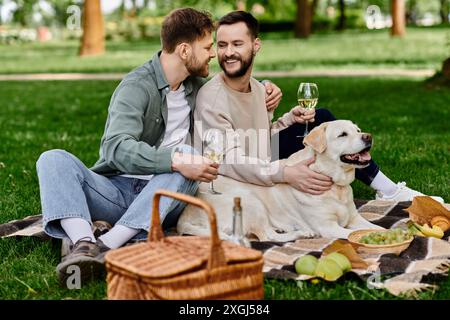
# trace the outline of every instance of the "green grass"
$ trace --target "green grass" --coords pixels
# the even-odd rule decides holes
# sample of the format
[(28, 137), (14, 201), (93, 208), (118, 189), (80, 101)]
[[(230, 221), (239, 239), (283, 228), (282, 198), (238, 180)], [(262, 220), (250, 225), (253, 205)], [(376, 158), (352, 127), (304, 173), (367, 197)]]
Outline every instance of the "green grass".
[[(447, 44), (450, 34), (449, 30), (444, 28), (409, 28), (406, 37), (402, 39), (390, 38), (388, 30), (368, 31), (349, 30), (341, 33), (334, 33), (314, 34), (307, 40), (295, 39), (284, 33), (273, 33), (262, 35), (263, 45), (257, 59), (256, 70), (289, 70), (334, 69), (389, 68), (412, 69), (439, 69), (444, 59), (450, 55), (450, 50)], [(57, 42), (42, 44), (37, 43), (17, 45), (0, 45), (0, 54), (1, 58), (0, 73), (76, 72), (126, 72), (150, 59), (152, 55), (160, 46), (159, 39), (145, 41), (133, 42), (108, 42), (107, 47), (107, 53), (100, 57), (89, 57), (81, 58), (77, 56), (79, 41)], [(211, 64), (213, 70), (218, 71), (218, 65), (215, 60)]]
[[(383, 78), (315, 78), (311, 79), (277, 79), (273, 80), (284, 90), (284, 96), (277, 114), (287, 110), (296, 100), (295, 93), (299, 81), (312, 80), (318, 82), (321, 95), (319, 106), (326, 106), (340, 118), (352, 119), (364, 130), (374, 134), (375, 143), (372, 155), (381, 166), (384, 172), (396, 181), (405, 180), (412, 187), (428, 193), (442, 196), (449, 203), (450, 155), (449, 144), (450, 134), (448, 125), (450, 90), (427, 88), (418, 80)], [(0, 223), (30, 215), (40, 213), (39, 191), (35, 168), (35, 162), (43, 151), (55, 148), (65, 149), (77, 156), (90, 167), (97, 159), (99, 142), (104, 127), (109, 99), (118, 81), (78, 81), (44, 82), (0, 82), (0, 215)], [(0, 247), (0, 299), (103, 299), (106, 294), (106, 284), (100, 281), (79, 290), (67, 290), (59, 287), (54, 269), (59, 260), (59, 244), (55, 242), (44, 242), (34, 239), (1, 239)], [(384, 290), (369, 290), (363, 281), (349, 275), (336, 283), (320, 283), (315, 285), (305, 281), (300, 288), (295, 281), (265, 280), (265, 299), (396, 299)], [(450, 280), (441, 281), (439, 291), (418, 294), (421, 299), (448, 299), (450, 295)], [(360, 183), (354, 183), (355, 197), (369, 199), (373, 197), (372, 190)]]

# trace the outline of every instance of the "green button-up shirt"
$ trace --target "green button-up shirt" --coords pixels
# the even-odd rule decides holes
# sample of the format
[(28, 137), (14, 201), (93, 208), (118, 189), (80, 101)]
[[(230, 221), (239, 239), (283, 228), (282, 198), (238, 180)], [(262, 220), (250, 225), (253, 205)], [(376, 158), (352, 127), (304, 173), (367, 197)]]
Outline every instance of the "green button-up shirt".
[[(171, 90), (163, 71), (158, 51), (150, 61), (130, 72), (121, 82), (113, 93), (109, 106), (107, 119), (99, 153), (99, 159), (91, 169), (95, 172), (103, 175), (132, 174), (154, 174), (171, 172), (171, 158), (172, 148), (159, 148), (164, 138), (168, 114), (166, 94)], [(193, 128), (193, 111), (198, 90), (206, 80), (198, 77), (188, 77), (184, 82), (186, 99), (191, 109), (190, 117), (191, 133)]]

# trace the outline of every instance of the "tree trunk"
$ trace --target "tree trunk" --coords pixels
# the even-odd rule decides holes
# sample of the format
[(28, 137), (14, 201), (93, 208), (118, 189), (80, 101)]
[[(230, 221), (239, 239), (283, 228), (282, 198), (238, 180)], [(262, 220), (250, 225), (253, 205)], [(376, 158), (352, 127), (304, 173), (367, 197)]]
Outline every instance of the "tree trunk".
[(1, 11), (2, 13), (2, 8), (4, 5), (5, 0), (4, 2), (4, 0), (0, 0), (0, 25), (4, 24), (3, 23), (2, 16)]
[(125, 6), (125, 0), (121, 0), (119, 7), (119, 11), (121, 18), (124, 18), (125, 16), (125, 11), (126, 13)]
[(298, 38), (307, 38), (311, 34), (312, 24), (311, 8), (310, 4), (308, 0), (296, 0), (297, 4), (297, 9), (294, 34)]
[(406, 10), (406, 23), (416, 25), (416, 21), (417, 17), (416, 16), (416, 12), (417, 0), (409, 0), (407, 4), (408, 4)]
[(80, 56), (85, 56), (98, 55), (103, 54), (105, 50), (104, 29), (103, 18), (102, 16), (100, 0), (85, 0), (84, 4), (83, 21), (83, 33), (81, 46), (80, 51)]
[[(130, 18), (135, 18), (136, 16), (136, 2), (135, 0), (131, 0), (130, 3), (131, 3), (131, 7), (130, 10), (127, 11), (127, 16)], [(125, 3), (125, 0), (124, 1)]]
[(336, 30), (344, 30), (346, 25), (346, 20), (345, 5), (345, 1), (343, 0), (339, 0), (339, 8), (340, 14), (337, 26), (336, 25)]
[(449, 12), (449, 4), (448, 0), (440, 0), (440, 11), (441, 23), (449, 23), (449, 16), (448, 18)]
[(396, 36), (400, 37), (404, 36), (406, 32), (405, 23), (405, 1), (403, 0), (391, 0), (391, 11), (392, 21), (391, 36)]
[(315, 14), (319, 1), (320, 0), (313, 0), (311, 6), (311, 15), (312, 19), (314, 18)]
[(442, 71), (442, 72), (444, 76), (447, 80), (450, 80), (450, 57), (443, 62)]

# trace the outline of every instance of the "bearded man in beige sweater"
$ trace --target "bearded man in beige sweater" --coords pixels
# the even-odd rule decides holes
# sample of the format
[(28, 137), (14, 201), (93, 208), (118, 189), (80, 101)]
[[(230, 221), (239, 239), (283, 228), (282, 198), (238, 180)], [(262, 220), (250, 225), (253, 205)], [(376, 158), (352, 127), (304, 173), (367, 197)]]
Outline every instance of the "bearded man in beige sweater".
[(314, 159), (293, 167), (283, 167), (279, 161), (271, 161), (270, 136), (285, 128), (290, 126), (296, 122), (314, 121), (315, 110), (307, 111), (297, 108), (279, 118), (276, 122), (271, 123), (272, 113), (267, 112), (264, 101), (265, 97), (264, 86), (251, 76), (254, 57), (260, 48), (260, 41), (252, 25), (257, 20), (247, 12), (237, 11), (229, 14), (220, 20), (217, 31), (217, 50), (219, 63), (223, 71), (215, 76), (199, 91), (194, 116), (196, 120), (195, 148), (200, 149), (202, 135), (209, 129), (214, 128), (223, 132), (226, 139), (224, 154), (224, 162), (220, 167), (220, 174), (242, 181), (267, 186), (287, 182), (297, 189), (317, 194), (328, 190), (333, 183), (329, 177), (314, 172), (307, 167)]
[[(310, 124), (310, 129), (323, 123), (337, 119), (327, 109), (305, 110), (297, 106), (274, 122), (272, 122), (273, 113), (267, 111), (265, 104), (265, 87), (251, 76), (254, 59), (262, 44), (258, 36), (259, 23), (250, 13), (242, 11), (234, 11), (221, 18), (216, 29), (217, 54), (219, 63), (223, 71), (215, 76), (201, 88), (198, 94), (194, 116), (195, 122), (195, 132), (194, 147), (200, 151), (202, 147), (202, 138), (207, 130), (217, 129), (225, 136), (224, 149), (224, 161), (219, 170), (219, 174), (241, 181), (266, 186), (271, 186), (277, 183), (286, 183), (303, 192), (318, 195), (330, 189), (333, 183), (330, 177), (312, 171), (308, 166), (315, 161), (312, 158), (293, 166), (283, 166), (277, 159), (286, 158), (303, 147), (302, 142), (299, 137), (304, 130), (304, 125), (307, 120)], [(368, 185), (377, 191), (377, 199), (399, 201), (408, 201), (421, 193), (406, 187), (405, 182), (396, 184), (381, 172), (377, 164), (372, 160), (366, 168), (356, 170), (356, 178)], [(442, 198), (436, 198), (442, 202)]]

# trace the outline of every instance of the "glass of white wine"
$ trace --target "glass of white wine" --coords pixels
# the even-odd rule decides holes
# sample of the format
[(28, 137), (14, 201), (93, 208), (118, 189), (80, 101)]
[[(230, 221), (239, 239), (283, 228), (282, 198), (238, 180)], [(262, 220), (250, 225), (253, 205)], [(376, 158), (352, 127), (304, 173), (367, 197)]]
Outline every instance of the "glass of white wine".
[[(205, 133), (203, 140), (203, 156), (211, 160), (215, 163), (221, 163), (223, 159), (223, 147), (224, 149), (223, 140), (223, 136), (221, 131), (217, 129), (208, 129)], [(210, 181), (209, 192), (213, 194), (221, 194), (221, 192), (215, 191), (213, 181)]]
[[(319, 93), (317, 84), (313, 83), (306, 83), (302, 82), (299, 86), (297, 94), (298, 104), (303, 108), (309, 110), (314, 109), (318, 101)], [(308, 128), (308, 120), (305, 123), (305, 130), (302, 137), (304, 137), (309, 133)]]

